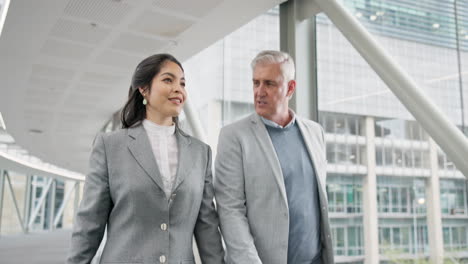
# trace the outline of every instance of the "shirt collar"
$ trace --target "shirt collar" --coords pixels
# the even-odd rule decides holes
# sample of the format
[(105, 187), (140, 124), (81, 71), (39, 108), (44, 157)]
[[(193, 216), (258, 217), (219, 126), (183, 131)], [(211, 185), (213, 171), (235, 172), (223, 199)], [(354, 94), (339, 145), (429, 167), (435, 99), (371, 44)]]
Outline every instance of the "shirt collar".
[(148, 133), (155, 134), (161, 134), (166, 136), (173, 135), (175, 132), (175, 124), (174, 124), (170, 126), (165, 126), (159, 125), (147, 119), (144, 119), (143, 122), (143, 126)]
[(289, 113), (292, 117), (291, 121), (285, 126), (284, 127), (271, 120), (265, 118), (261, 116), (260, 117), (263, 123), (266, 125), (271, 127), (284, 129), (290, 127), (294, 125), (296, 121), (296, 116), (295, 112), (290, 109), (288, 111)]

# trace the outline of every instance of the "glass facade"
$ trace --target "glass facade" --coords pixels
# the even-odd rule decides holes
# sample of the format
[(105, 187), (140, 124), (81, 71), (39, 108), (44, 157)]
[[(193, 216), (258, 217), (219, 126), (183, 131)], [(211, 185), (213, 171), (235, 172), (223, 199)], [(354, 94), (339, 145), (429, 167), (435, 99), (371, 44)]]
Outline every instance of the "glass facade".
[[(429, 233), (434, 227), (428, 226), (431, 213), (438, 206), (427, 196), (431, 185), (440, 181), (440, 211), (446, 261), (467, 261), (468, 249), (466, 245), (468, 224), (467, 209), (466, 179), (447, 158), (441, 149), (431, 153), (431, 139), (358, 53), (324, 14), (316, 16), (317, 28), (317, 67), (320, 121), (326, 132), (328, 168), (329, 174), (340, 171), (340, 177), (352, 180), (359, 176), (364, 181), (368, 177), (376, 177), (378, 231), (379, 257), (381, 263), (412, 263), (416, 260), (422, 261), (430, 257)], [(468, 59), (468, 1), (415, 1), (343, 0), (341, 2), (391, 55), (456, 126), (464, 128), (466, 121), (466, 93), (468, 85), (466, 71), (462, 68)], [(346, 205), (344, 195), (336, 195), (335, 178), (329, 176), (327, 182), (331, 208), (336, 203), (340, 209)], [(343, 210), (341, 214), (330, 213), (331, 222), (338, 219), (343, 226), (355, 224), (355, 214)], [(357, 260), (355, 255), (339, 249), (337, 263), (354, 263), (365, 258), (364, 251)], [(337, 228), (334, 243), (340, 248), (345, 246), (344, 231)], [(373, 213), (363, 204), (362, 215), (368, 216)], [(365, 228), (361, 228), (357, 236), (365, 235)], [(374, 155), (375, 159), (368, 159), (369, 155)], [(356, 195), (363, 198), (363, 192)], [(362, 192), (370, 191), (364, 188)]]
[[(430, 255), (429, 235), (432, 230), (427, 217), (435, 205), (429, 198), (429, 187), (432, 177), (440, 177), (440, 208), (442, 220), (441, 230), (447, 259), (461, 261), (468, 257), (466, 244), (468, 223), (467, 208), (466, 180), (441, 151), (431, 152), (432, 141), (429, 136), (406, 110), (386, 86), (352, 47), (325, 15), (320, 14), (316, 17), (318, 90), (319, 98), (319, 121), (325, 129), (328, 166), (327, 190), (329, 202), (329, 214), (337, 263), (364, 263), (366, 251), (364, 217), (370, 215), (364, 200), (366, 177), (372, 176), (377, 179), (375, 188), (377, 205), (375, 216), (378, 220), (378, 251), (380, 263), (410, 263), (427, 260)], [(340, 0), (392, 55), (418, 84), (457, 126), (463, 127), (466, 116), (462, 101), (462, 92), (467, 89), (466, 73), (459, 74), (457, 59), (458, 54), (463, 62), (468, 60), (468, 41), (466, 17), (462, 10), (466, 10), (467, 2), (459, 3), (457, 24), (459, 29), (456, 37), (453, 2), (429, 0), (421, 2), (400, 1)], [(190, 100), (195, 107), (206, 130), (208, 143), (216, 150), (217, 138), (221, 127), (245, 116), (253, 111), (250, 60), (262, 49), (279, 49), (279, 26), (278, 9), (276, 8), (255, 19), (193, 57), (184, 63)], [(369, 142), (375, 142), (370, 149)]]

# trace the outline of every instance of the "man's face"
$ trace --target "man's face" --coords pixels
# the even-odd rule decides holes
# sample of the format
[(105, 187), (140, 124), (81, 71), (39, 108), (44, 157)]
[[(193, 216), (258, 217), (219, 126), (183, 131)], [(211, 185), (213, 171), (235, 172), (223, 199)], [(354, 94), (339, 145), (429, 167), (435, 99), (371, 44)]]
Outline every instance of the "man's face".
[(274, 121), (288, 114), (288, 104), (289, 98), (295, 89), (288, 89), (288, 83), (285, 81), (281, 71), (280, 64), (276, 63), (270, 64), (257, 64), (253, 71), (253, 78), (254, 100), (255, 110), (257, 114), (267, 119)]

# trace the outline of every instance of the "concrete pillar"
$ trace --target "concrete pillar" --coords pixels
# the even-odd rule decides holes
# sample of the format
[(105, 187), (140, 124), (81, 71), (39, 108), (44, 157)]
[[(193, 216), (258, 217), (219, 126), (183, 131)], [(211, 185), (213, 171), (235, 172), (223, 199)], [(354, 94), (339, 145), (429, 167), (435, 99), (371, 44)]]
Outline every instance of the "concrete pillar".
[(430, 155), (429, 153), (431, 176), (426, 180), (427, 213), (428, 235), (431, 263), (438, 264), (443, 264), (444, 256), (444, 250), (442, 228), (442, 218), (440, 200), (440, 182), (438, 172), (438, 167), (437, 146), (433, 139), (429, 138)]
[(365, 122), (365, 128), (367, 144), (366, 160), (367, 162), (367, 174), (363, 179), (363, 224), (364, 236), (365, 264), (372, 264), (379, 263), (379, 251), (378, 228), (377, 192), (377, 181), (375, 169), (376, 165), (375, 154), (375, 122), (373, 117), (366, 117)]

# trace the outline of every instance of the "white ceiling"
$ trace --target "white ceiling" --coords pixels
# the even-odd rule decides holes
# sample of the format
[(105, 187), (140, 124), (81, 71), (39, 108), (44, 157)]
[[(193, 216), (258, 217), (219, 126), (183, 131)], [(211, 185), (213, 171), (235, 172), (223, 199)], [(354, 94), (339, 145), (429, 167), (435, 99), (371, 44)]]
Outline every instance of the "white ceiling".
[(181, 0), (11, 0), (0, 41), (0, 111), (4, 118), (7, 129), (19, 145), (44, 161), (85, 174), (92, 142), (96, 134), (115, 111), (125, 103), (132, 72), (140, 60), (154, 53), (170, 52), (183, 62), (190, 57), (259, 15), (285, 0), (199, 0), (195, 1)]

